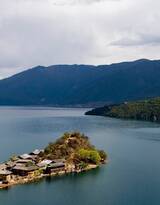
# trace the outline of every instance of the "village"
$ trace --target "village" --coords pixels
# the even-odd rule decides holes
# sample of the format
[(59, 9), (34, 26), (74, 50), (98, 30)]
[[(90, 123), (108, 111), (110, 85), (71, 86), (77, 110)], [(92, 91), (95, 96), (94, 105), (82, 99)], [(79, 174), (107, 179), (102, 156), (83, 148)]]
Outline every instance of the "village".
[(45, 159), (37, 163), (38, 158), (39, 154), (43, 152), (43, 150), (39, 150), (37, 149), (32, 152), (28, 154), (23, 154), (19, 156), (15, 157), (4, 163), (0, 164), (0, 189), (8, 188), (9, 187), (18, 184), (23, 184), (38, 180), (44, 177), (50, 176), (54, 176), (63, 175), (69, 173), (79, 173), (83, 171), (87, 171), (98, 167), (98, 165), (94, 164), (89, 164), (87, 167), (83, 168), (78, 167), (74, 164), (73, 163), (69, 163), (64, 159), (55, 159), (53, 160)]
[(45, 159), (39, 162), (38, 159), (38, 155), (45, 150), (39, 150), (37, 149), (32, 152), (28, 154), (25, 154), (15, 157), (4, 163), (0, 164), (0, 188), (4, 188), (8, 187), (12, 185), (26, 183), (34, 180), (39, 179), (45, 176), (53, 175), (62, 174), (73, 172), (75, 171), (75, 167), (72, 165), (67, 165), (65, 159), (61, 159), (51, 160)]
[(28, 183), (33, 181), (38, 180), (44, 177), (51, 176), (61, 175), (69, 173), (78, 173), (84, 171), (86, 171), (97, 168), (100, 165), (105, 163), (107, 158), (106, 153), (102, 150), (97, 150), (89, 141), (88, 137), (80, 133), (75, 132), (71, 133), (65, 133), (58, 139), (53, 143), (49, 143), (47, 147), (42, 150), (36, 149), (31, 152), (16, 156), (12, 156), (9, 160), (1, 164), (0, 165), (0, 189), (7, 188), (13, 185), (20, 184)]

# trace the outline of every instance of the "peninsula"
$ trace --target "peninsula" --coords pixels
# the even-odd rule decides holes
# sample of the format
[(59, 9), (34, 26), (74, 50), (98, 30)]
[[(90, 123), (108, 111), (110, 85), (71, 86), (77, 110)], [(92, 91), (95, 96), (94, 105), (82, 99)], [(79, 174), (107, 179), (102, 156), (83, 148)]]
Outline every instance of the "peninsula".
[(74, 132), (72, 133), (64, 133), (62, 137), (60, 137), (57, 141), (53, 143), (49, 143), (45, 149), (41, 150), (37, 149), (29, 153), (26, 153), (19, 156), (13, 156), (7, 161), (1, 164), (0, 165), (0, 189), (9, 187), (13, 185), (26, 183), (34, 181), (42, 178), (48, 176), (53, 176), (65, 174), (70, 173), (77, 173), (88, 170), (96, 168), (107, 161), (107, 157), (106, 153), (102, 150), (97, 150), (90, 142), (88, 137), (78, 132)]
[(160, 97), (157, 98), (149, 99), (138, 101), (128, 102), (120, 103), (122, 104), (107, 105), (103, 107), (97, 108), (94, 109), (85, 113), (87, 115), (95, 115), (111, 117), (117, 118), (128, 119), (138, 120), (147, 121), (156, 122), (160, 123)]

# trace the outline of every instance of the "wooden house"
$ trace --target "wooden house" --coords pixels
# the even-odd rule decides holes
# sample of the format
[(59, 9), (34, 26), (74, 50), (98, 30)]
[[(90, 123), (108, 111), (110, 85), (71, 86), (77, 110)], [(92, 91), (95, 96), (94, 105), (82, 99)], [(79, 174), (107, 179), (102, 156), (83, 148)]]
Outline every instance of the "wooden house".
[(30, 176), (34, 175), (35, 171), (39, 170), (38, 169), (38, 167), (33, 165), (34, 166), (28, 166), (30, 167), (19, 165), (17, 164), (12, 170), (13, 174), (21, 176)]
[(0, 170), (0, 181), (3, 183), (7, 183), (11, 180), (12, 176), (12, 172), (7, 170)]
[(52, 163), (49, 165), (47, 167), (45, 172), (46, 174), (57, 173), (61, 171), (65, 171), (65, 163), (61, 162), (56, 162), (58, 163)]

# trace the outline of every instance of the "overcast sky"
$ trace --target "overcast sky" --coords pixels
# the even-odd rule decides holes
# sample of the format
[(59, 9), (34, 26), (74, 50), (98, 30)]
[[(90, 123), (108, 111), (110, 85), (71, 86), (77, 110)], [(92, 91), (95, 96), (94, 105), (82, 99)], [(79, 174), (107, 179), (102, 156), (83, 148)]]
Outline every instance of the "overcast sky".
[(18, 72), (37, 65), (70, 64), (109, 64), (114, 62), (127, 61), (141, 58), (160, 59), (160, 11), (160, 0), (0, 0), (0, 78), (6, 77)]

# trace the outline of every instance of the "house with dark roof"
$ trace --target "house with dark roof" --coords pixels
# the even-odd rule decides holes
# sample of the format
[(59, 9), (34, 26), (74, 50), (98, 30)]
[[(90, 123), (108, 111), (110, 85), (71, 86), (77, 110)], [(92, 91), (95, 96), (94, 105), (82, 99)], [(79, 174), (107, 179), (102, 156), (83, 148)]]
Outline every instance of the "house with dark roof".
[(38, 169), (38, 167), (34, 165), (30, 166), (28, 166), (28, 167), (21, 164), (19, 165), (17, 164), (16, 166), (12, 168), (12, 170), (13, 174), (21, 176), (30, 176), (34, 175), (35, 171), (39, 170)]
[(33, 160), (29, 159), (20, 159), (16, 161), (16, 164), (22, 164), (26, 165), (29, 164), (34, 165), (35, 163)]
[(45, 171), (46, 174), (56, 173), (60, 171), (65, 171), (65, 163), (61, 162), (56, 162), (58, 163), (52, 163), (48, 165)]

